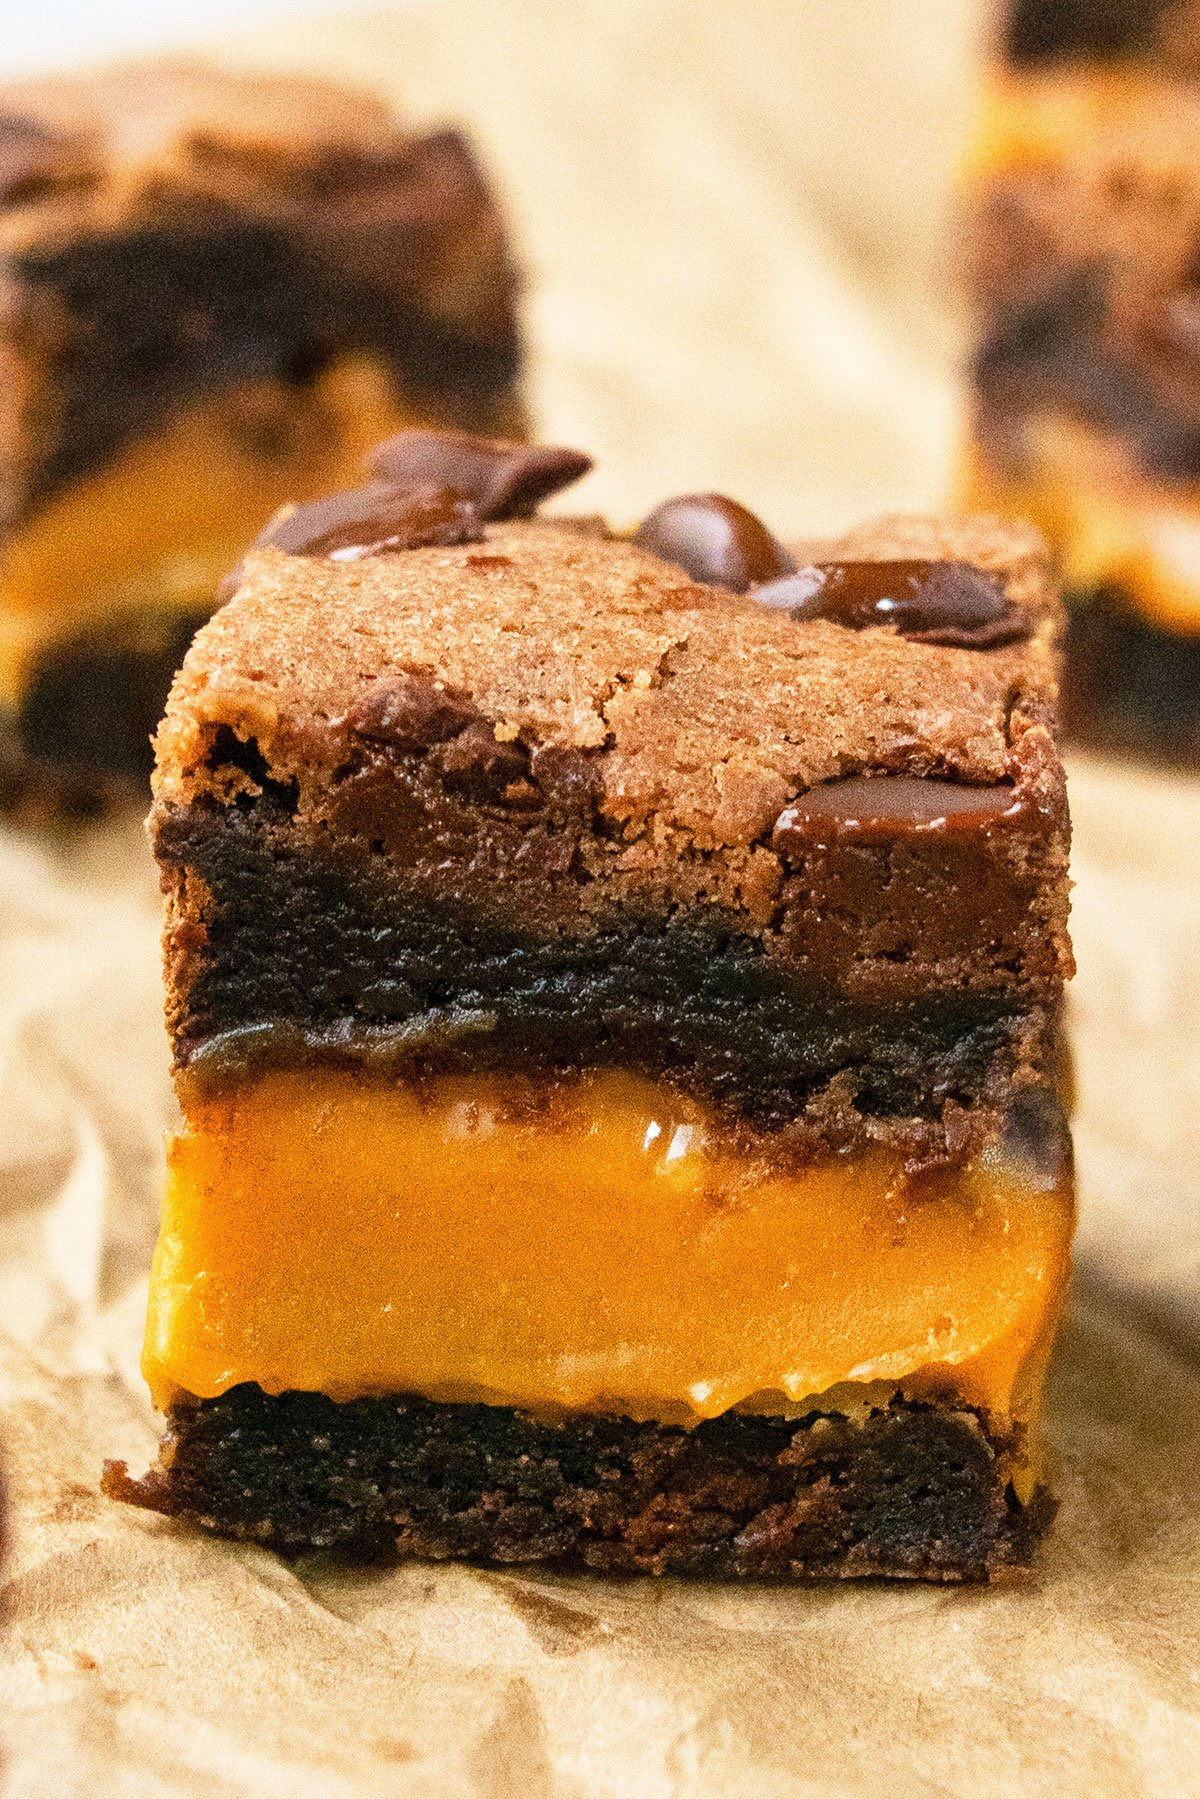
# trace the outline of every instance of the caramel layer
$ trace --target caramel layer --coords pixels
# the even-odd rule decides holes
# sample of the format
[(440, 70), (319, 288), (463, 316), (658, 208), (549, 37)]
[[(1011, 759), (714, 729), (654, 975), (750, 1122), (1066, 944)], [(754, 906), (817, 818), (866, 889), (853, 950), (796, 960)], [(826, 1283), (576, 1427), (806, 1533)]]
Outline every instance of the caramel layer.
[(512, 1075), (445, 1076), (416, 1087), (362, 1071), (312, 1069), (262, 1074), (219, 1092), (185, 1093), (187, 1125), (171, 1144), (167, 1201), (153, 1270), (144, 1370), (160, 1407), (184, 1393), (210, 1398), (248, 1381), (273, 1394), (296, 1388), (343, 1398), (406, 1391), (437, 1400), (482, 1400), (540, 1412), (613, 1411), (635, 1418), (693, 1422), (744, 1404), (775, 1413), (835, 1390), (868, 1399), (882, 1391), (949, 1397), (1026, 1419), (1033, 1411), (1066, 1277), (1072, 1212), (1069, 1170), (1061, 1162), (993, 1146), (972, 1165), (916, 1183), (895, 1157), (878, 1151), (797, 1169), (738, 1154), (697, 1104), (654, 1082), (608, 1071), (554, 1084)]
[(366, 354), (341, 356), (307, 386), (261, 379), (207, 394), (149, 435), (126, 444), (108, 463), (59, 492), (18, 527), (4, 544), (0, 576), (0, 703), (19, 700), (32, 659), (45, 644), (76, 636), (88, 622), (153, 609), (182, 613), (210, 606), (219, 581), (237, 563), (247, 543), (282, 503), (361, 482), (364, 454), (380, 437), (428, 418), (407, 408), (384, 361)]
[(1151, 111), (1162, 88), (1161, 78), (1139, 68), (1096, 62), (1046, 70), (992, 70), (982, 94), (977, 123), (969, 149), (965, 173), (970, 179), (1057, 167), (1079, 153), (1084, 146)]

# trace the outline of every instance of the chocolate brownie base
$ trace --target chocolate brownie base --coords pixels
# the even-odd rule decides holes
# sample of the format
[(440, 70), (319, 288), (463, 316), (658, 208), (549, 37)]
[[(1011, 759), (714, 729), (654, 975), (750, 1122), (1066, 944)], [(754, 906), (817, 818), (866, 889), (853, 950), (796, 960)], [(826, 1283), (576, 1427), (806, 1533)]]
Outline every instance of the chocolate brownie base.
[(1200, 761), (1200, 638), (1164, 631), (1139, 614), (1118, 588), (1106, 588), (1087, 595), (1068, 596), (1067, 668), (1063, 688), (1064, 732), (1071, 740), (1098, 748), (1130, 753), (1168, 763), (1194, 765)]
[(177, 1407), (157, 1468), (135, 1481), (122, 1463), (107, 1464), (103, 1485), (110, 1497), (286, 1551), (331, 1547), (360, 1557), (385, 1554), (497, 1564), (534, 1563), (607, 1572), (778, 1579), (880, 1575), (941, 1581), (984, 1581), (1026, 1563), (1054, 1510), (1044, 1487), (1022, 1506), (1010, 1483), (1020, 1444), (1018, 1431), (975, 1411), (895, 1402), (858, 1422), (814, 1412), (798, 1422), (734, 1413), (685, 1429), (596, 1414), (543, 1423), (506, 1407), (434, 1403), (418, 1398), (372, 1398), (340, 1403), (310, 1392), (271, 1397), (245, 1384), (216, 1399)]

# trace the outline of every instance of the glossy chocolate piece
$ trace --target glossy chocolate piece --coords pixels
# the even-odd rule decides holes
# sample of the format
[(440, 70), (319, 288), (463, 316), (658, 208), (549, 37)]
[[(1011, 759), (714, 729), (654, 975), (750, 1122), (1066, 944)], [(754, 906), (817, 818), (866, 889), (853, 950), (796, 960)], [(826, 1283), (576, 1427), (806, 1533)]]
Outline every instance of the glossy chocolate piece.
[(891, 625), (909, 640), (962, 648), (992, 648), (1029, 636), (1032, 621), (1007, 599), (1002, 576), (963, 561), (915, 559), (907, 560), (814, 563), (759, 589), (754, 597), (771, 608), (786, 610), (797, 623), (820, 618), (855, 630)]
[(478, 514), (470, 499), (448, 487), (400, 487), (381, 480), (358, 489), (341, 492), (277, 514), (255, 542), (254, 548), (272, 547), (293, 554), (350, 561), (389, 552), (483, 541), (483, 534)]
[(675, 497), (657, 506), (640, 526), (633, 540), (641, 547), (683, 568), (693, 579), (741, 592), (794, 571), (796, 562), (753, 513), (735, 501), (714, 493)]
[(466, 433), (413, 430), (397, 434), (378, 446), (367, 459), (369, 473), (400, 486), (450, 488), (472, 500), (481, 518), (491, 520), (531, 517), (543, 500), (583, 477), (592, 467), (591, 457), (573, 449), (475, 437)]
[(403, 754), (420, 754), (460, 733), (478, 719), (478, 713), (468, 693), (440, 684), (429, 674), (405, 672), (377, 682), (346, 717), (347, 726), (363, 736)]
[(901, 775), (856, 776), (821, 784), (803, 794), (779, 815), (774, 832), (775, 847), (786, 850), (790, 839), (800, 846), (831, 830), (838, 835), (893, 839), (934, 832), (985, 832), (1000, 822), (1019, 819), (1026, 807), (1010, 783), (993, 786), (970, 786), (938, 778)]

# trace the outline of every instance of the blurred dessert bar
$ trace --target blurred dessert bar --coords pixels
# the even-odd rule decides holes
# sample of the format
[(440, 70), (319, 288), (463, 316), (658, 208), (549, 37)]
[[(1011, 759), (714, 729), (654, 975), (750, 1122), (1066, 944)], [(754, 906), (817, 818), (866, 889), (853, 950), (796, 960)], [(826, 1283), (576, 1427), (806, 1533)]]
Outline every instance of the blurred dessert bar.
[(199, 64), (150, 64), (0, 89), (0, 803), (90, 801), (112, 784), (144, 779), (152, 763), (149, 742), (174, 671), (221, 578), (279, 504), (361, 478), (360, 457), (381, 435), (418, 422), (516, 434), (521, 431), (513, 273), (498, 212), (464, 140), (451, 130), (414, 136), (371, 96), (306, 78), (240, 75)]
[(1167, 65), (1176, 70), (1200, 65), (1200, 0), (1012, 0), (1004, 11), (1003, 45), (1006, 58), (1014, 67), (1029, 68), (1064, 61), (1114, 61)]
[(1065, 723), (1072, 736), (1187, 761), (1200, 757), (1200, 83), (1200, 5), (1024, 6), (1010, 17), (1007, 64), (992, 73), (972, 171), (968, 249), (977, 320), (973, 443), (965, 493), (968, 505), (1030, 516), (1042, 527), (1060, 557), (1070, 619), (1064, 692)]
[(170, 1427), (158, 1467), (138, 1479), (110, 1463), (109, 1495), (261, 1543), (660, 1573), (988, 1579), (1026, 1561), (1051, 1510), (1033, 1442), (1039, 1394), (1066, 1280), (1074, 1204), (1058, 1045), (1067, 944), (1067, 805), (1053, 731), (1059, 610), (1038, 542), (1026, 529), (901, 517), (856, 530), (801, 569), (754, 516), (718, 495), (667, 501), (628, 539), (591, 523), (526, 516), (587, 465), (571, 453), (405, 434), (380, 450), (369, 487), (302, 508), (273, 527), (242, 564), (236, 594), (194, 640), (159, 732), (152, 832), (166, 896), (167, 1013), (181, 1109), (152, 1281), (144, 1369)]

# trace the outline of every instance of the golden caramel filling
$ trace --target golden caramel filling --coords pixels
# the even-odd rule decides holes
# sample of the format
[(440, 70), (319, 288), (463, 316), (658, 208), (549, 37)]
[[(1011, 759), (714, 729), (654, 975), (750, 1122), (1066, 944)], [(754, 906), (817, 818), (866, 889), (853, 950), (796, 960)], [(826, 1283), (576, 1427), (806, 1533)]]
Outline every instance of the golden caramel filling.
[(181, 1393), (210, 1398), (241, 1382), (347, 1397), (409, 1391), (437, 1400), (479, 1400), (537, 1411), (595, 1410), (690, 1423), (743, 1403), (773, 1413), (831, 1390), (947, 1395), (1026, 1418), (1033, 1411), (1066, 1277), (1073, 1211), (1068, 1176), (1018, 1166), (994, 1148), (969, 1167), (914, 1185), (895, 1156), (879, 1152), (788, 1170), (738, 1154), (701, 1107), (646, 1079), (604, 1072), (555, 1085), (497, 1075), (442, 1077), (414, 1089), (377, 1073), (315, 1069), (259, 1074), (221, 1092), (187, 1095), (187, 1127), (172, 1141), (164, 1218), (153, 1267), (144, 1369), (159, 1407)]
[(1152, 114), (1162, 78), (1135, 67), (1096, 63), (1088, 66), (1073, 62), (1068, 69), (1017, 70), (993, 69), (983, 92), (968, 154), (966, 173), (969, 179), (1059, 166), (1092, 144), (1107, 140), (1118, 128)]
[(222, 389), (193, 402), (157, 429), (130, 442), (105, 464), (53, 496), (7, 539), (0, 564), (0, 702), (19, 700), (31, 660), (44, 645), (74, 636), (93, 622), (112, 621), (146, 608), (181, 613), (209, 607), (218, 584), (272, 514), (284, 503), (363, 482), (362, 457), (381, 438), (411, 424), (436, 422), (404, 405), (386, 363), (357, 353), (332, 362), (313, 383), (300, 387), (265, 379)]
[(1123, 445), (1075, 420), (1047, 412), (1022, 426), (1031, 471), (1024, 480), (1007, 478), (973, 457), (964, 472), (960, 501), (966, 508), (1027, 517), (1041, 529), (1057, 553), (1065, 588), (1085, 590), (1108, 585), (1118, 587), (1133, 608), (1158, 627), (1182, 634), (1200, 634), (1200, 485), (1167, 489), (1140, 473)]

